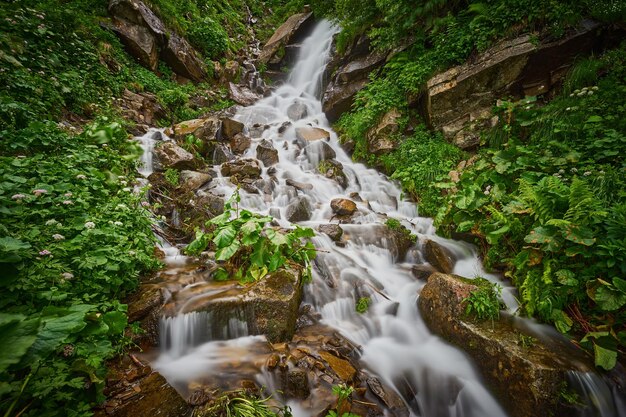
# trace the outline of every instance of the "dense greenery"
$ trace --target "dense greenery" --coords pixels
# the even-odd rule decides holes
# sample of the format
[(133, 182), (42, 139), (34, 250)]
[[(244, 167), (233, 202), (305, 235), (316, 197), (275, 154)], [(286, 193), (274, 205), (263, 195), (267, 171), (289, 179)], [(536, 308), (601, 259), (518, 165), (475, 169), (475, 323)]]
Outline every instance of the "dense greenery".
[(215, 259), (222, 264), (214, 275), (217, 280), (237, 279), (242, 282), (255, 282), (284, 266), (304, 267), (303, 276), (306, 282), (311, 280), (311, 261), (315, 258), (316, 252), (312, 242), (303, 240), (314, 236), (313, 230), (309, 228), (302, 228), (296, 225), (295, 229), (284, 232), (265, 225), (274, 219), (270, 216), (261, 216), (244, 209), (239, 209), (237, 205), (241, 198), (237, 190), (225, 205), (224, 213), (209, 220), (206, 224), (207, 232), (197, 230), (196, 239), (185, 249), (188, 254), (199, 254), (210, 246), (216, 250)]
[(472, 291), (468, 297), (464, 301), (466, 304), (466, 314), (475, 316), (480, 320), (485, 320), (489, 319), (493, 321), (499, 318), (501, 306), (500, 297), (502, 287), (497, 284), (492, 283), (485, 279), (480, 277), (478, 277), (473, 279), (472, 283), (477, 285), (477, 289)]
[[(585, 60), (574, 67), (565, 85), (564, 94), (546, 105), (530, 99), (515, 103), (504, 103), (502, 110), (511, 116), (502, 118), (500, 126), (485, 136), (486, 140), (497, 138), (491, 148), (484, 149), (476, 163), (466, 170), (437, 217), (438, 223), (446, 229), (472, 233), (484, 239), (486, 250), (485, 262), (488, 266), (503, 268), (519, 289), (523, 308), (526, 313), (552, 323), (563, 333), (587, 334), (581, 342), (595, 351), (597, 365), (607, 368), (614, 367), (617, 350), (626, 347), (626, 163), (623, 158), (626, 147), (626, 123), (623, 118), (626, 68), (626, 50), (622, 48), (608, 53), (600, 59)], [(593, 85), (599, 73), (607, 74)]]
[(13, 136), (5, 135), (0, 147), (0, 215), (0, 258), (2, 297), (0, 304), (0, 341), (2, 352), (0, 363), (0, 408), (9, 416), (88, 415), (94, 402), (103, 401), (102, 390), (106, 373), (104, 361), (122, 350), (129, 343), (123, 333), (127, 325), (126, 308), (118, 300), (137, 286), (139, 274), (159, 265), (153, 255), (153, 238), (150, 221), (136, 194), (132, 192), (135, 159), (138, 155), (136, 145), (127, 141), (126, 134), (117, 123), (102, 120), (79, 135), (68, 134), (53, 123), (36, 122)]

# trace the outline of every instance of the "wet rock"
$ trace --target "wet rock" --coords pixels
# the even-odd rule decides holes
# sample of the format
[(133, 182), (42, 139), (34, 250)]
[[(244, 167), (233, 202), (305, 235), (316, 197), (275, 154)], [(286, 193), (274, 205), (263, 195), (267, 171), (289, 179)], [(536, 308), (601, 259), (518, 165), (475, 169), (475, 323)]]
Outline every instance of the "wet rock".
[(194, 204), (195, 209), (204, 215), (199, 217), (206, 217), (211, 218), (221, 214), (224, 212), (224, 206), (225, 202), (223, 197), (214, 194), (209, 192), (198, 191)]
[(279, 51), (290, 43), (302, 39), (307, 33), (314, 23), (313, 13), (302, 13), (293, 15), (286, 20), (275, 32), (262, 49), (259, 59), (260, 63), (268, 63)]
[(324, 129), (311, 127), (301, 127), (296, 129), (296, 137), (300, 145), (304, 147), (309, 142), (320, 140), (330, 140), (330, 133)]
[(236, 292), (219, 293), (213, 297), (205, 297), (187, 305), (187, 311), (208, 311), (211, 315), (211, 321), (217, 326), (225, 325), (233, 318), (246, 321), (249, 333), (253, 335), (265, 335), (271, 343), (290, 341), (295, 331), (295, 326), (302, 294), (302, 278), (298, 270), (280, 269), (253, 284), (241, 288)]
[(112, 29), (121, 40), (130, 55), (136, 58), (141, 65), (153, 71), (157, 70), (158, 62), (158, 45), (156, 40), (152, 33), (148, 28), (128, 22), (127, 20), (113, 19), (113, 24)]
[(180, 170), (189, 169), (193, 169), (197, 164), (193, 155), (181, 147), (172, 142), (164, 142), (153, 151), (163, 169), (171, 168)]
[(161, 56), (164, 61), (171, 67), (174, 72), (184, 77), (194, 81), (199, 82), (206, 78), (207, 74), (206, 66), (193, 47), (189, 44), (187, 40), (171, 31), (168, 36), (167, 43), (163, 49)]
[(367, 132), (368, 148), (369, 152), (378, 155), (386, 154), (395, 149), (399, 145), (392, 139), (392, 135), (398, 132), (398, 120), (401, 116), (401, 113), (395, 108), (385, 114), (379, 124)]
[(286, 216), (287, 220), (293, 223), (297, 222), (306, 221), (310, 219), (312, 213), (312, 209), (308, 198), (304, 197), (297, 197), (292, 203), (287, 206), (286, 212)]
[(339, 84), (331, 84), (325, 92), (323, 98), (323, 110), (330, 122), (336, 122), (343, 113), (348, 112), (351, 108), (357, 93), (365, 87), (368, 83), (367, 79), (357, 80), (343, 85)]
[(251, 138), (247, 136), (242, 133), (237, 133), (239, 134), (234, 135), (230, 141), (230, 147), (233, 152), (237, 154), (241, 154), (245, 153), (251, 144)]
[(264, 194), (268, 196), (271, 196), (275, 188), (275, 182), (270, 179), (257, 179), (259, 180), (255, 180), (252, 184), (257, 190)]
[(288, 117), (292, 120), (295, 121), (305, 118), (309, 114), (306, 105), (300, 101), (296, 101), (288, 107), (287, 112)]
[(347, 215), (349, 216), (355, 213), (357, 209), (356, 203), (348, 199), (338, 198), (331, 200), (330, 205), (333, 212), (334, 213), (341, 216)]
[(348, 360), (342, 359), (327, 351), (320, 351), (319, 354), (322, 359), (327, 363), (339, 378), (345, 383), (351, 382), (354, 378), (356, 374), (356, 370)]
[(331, 179), (335, 181), (341, 186), (345, 189), (348, 185), (348, 180), (343, 170), (343, 165), (339, 162), (333, 159), (329, 159), (320, 162), (317, 167), (319, 172), (327, 178)]
[(223, 144), (219, 143), (215, 146), (212, 157), (212, 161), (214, 165), (220, 165), (227, 162), (233, 161), (236, 157), (231, 151), (229, 147)]
[(289, 121), (285, 121), (287, 122), (282, 123), (280, 127), (278, 128), (278, 132), (279, 134), (283, 134), (286, 130), (286, 129), (292, 125), (293, 124)]
[(328, 235), (334, 242), (339, 241), (343, 235), (343, 229), (337, 224), (323, 224), (318, 226), (317, 230), (321, 233)]
[(309, 397), (310, 393), (309, 379), (306, 371), (301, 369), (296, 368), (287, 371), (283, 378), (283, 391), (286, 397), (289, 398), (305, 399)]
[(327, 143), (323, 141), (316, 141), (311, 143), (304, 148), (304, 151), (308, 158), (311, 163), (317, 164), (321, 161), (332, 159), (336, 158), (336, 153), (331, 146)]
[(193, 119), (180, 122), (165, 130), (165, 134), (180, 143), (184, 142), (184, 141), (188, 135), (192, 135), (203, 141), (214, 141), (218, 139), (218, 133), (221, 127), (221, 123), (219, 119), (215, 117), (207, 117), (203, 118)]
[(195, 191), (213, 179), (210, 174), (194, 171), (184, 170), (180, 172), (179, 182), (180, 180), (181, 187), (189, 191)]
[(127, 334), (140, 348), (145, 349), (158, 345), (159, 335), (159, 323), (161, 307), (164, 301), (164, 298), (160, 288), (147, 284), (142, 284), (137, 291), (125, 300), (128, 305), (128, 322), (133, 323), (138, 322), (143, 332), (139, 334)]
[[(107, 416), (122, 417), (134, 417), (142, 415), (156, 415), (166, 417), (183, 417), (191, 415), (192, 408), (165, 379), (158, 372), (152, 372), (148, 366), (139, 369), (141, 375), (147, 374), (131, 381), (124, 378), (118, 379), (108, 378), (105, 392), (110, 393), (104, 405), (104, 409), (96, 410), (96, 416), (101, 417)], [(131, 373), (135, 370), (125, 371), (124, 375)]]
[(255, 123), (252, 127), (249, 128), (249, 133), (252, 138), (259, 138), (264, 134), (262, 133), (270, 127), (267, 125)]
[(421, 315), (428, 326), (434, 333), (464, 350), (475, 359), (475, 363), (485, 380), (497, 395), (500, 401), (513, 417), (533, 417), (553, 414), (562, 398), (559, 394), (563, 388), (567, 386), (567, 372), (573, 370), (578, 370), (578, 364), (569, 363), (559, 350), (551, 349), (538, 340), (531, 346), (524, 346), (519, 343), (520, 331), (512, 326), (510, 322), (504, 319), (479, 322), (465, 315), (465, 298), (474, 290), (478, 288), (471, 280), (455, 276), (436, 273), (431, 276), (419, 295), (418, 303)]
[(309, 191), (313, 189), (313, 185), (311, 184), (298, 182), (294, 180), (290, 179), (286, 179), (286, 184), (295, 188), (301, 191)]
[(254, 104), (258, 100), (262, 97), (253, 92), (247, 87), (241, 86), (236, 85), (231, 82), (229, 85), (229, 94), (230, 98), (239, 104), (246, 106), (250, 106)]
[(451, 273), (454, 268), (455, 260), (451, 252), (432, 240), (427, 240), (424, 244), (423, 250), (425, 259), (437, 270), (444, 273)]
[(235, 137), (235, 135), (239, 134), (243, 132), (244, 127), (243, 123), (240, 122), (230, 117), (223, 117), (219, 119), (222, 121), (222, 135), (227, 141)]
[(275, 164), (279, 162), (278, 152), (270, 141), (264, 139), (257, 145), (256, 152), (257, 159), (258, 159), (262, 162), (264, 166), (268, 167)]
[(393, 390), (389, 388), (385, 389), (377, 378), (369, 377), (366, 381), (367, 386), (374, 396), (380, 400), (389, 410), (393, 412), (395, 416), (409, 416), (409, 412), (402, 398)]
[(230, 61), (225, 62), (224, 69), (223, 73), (224, 79), (223, 81), (228, 82), (237, 82), (240, 77), (241, 73), (241, 69), (240, 64), (236, 61)]
[(437, 271), (431, 266), (424, 264), (414, 265), (411, 268), (411, 272), (413, 276), (417, 279), (421, 281), (427, 281), (430, 276)]
[(261, 173), (261, 168), (258, 162), (254, 159), (241, 159), (230, 162), (224, 163), (221, 169), (222, 175), (227, 176), (234, 176), (240, 178), (259, 178)]
[[(159, 103), (157, 97), (153, 94), (145, 92), (139, 93), (135, 93), (125, 88), (121, 97), (117, 100), (117, 104), (121, 110), (125, 119), (132, 120), (139, 126), (143, 124), (150, 126), (154, 126), (158, 119), (166, 118), (166, 113), (164, 109)], [(131, 133), (139, 135), (144, 133), (148, 130), (135, 128)], [(158, 141), (163, 139), (155, 138)]]
[(200, 406), (205, 404), (211, 400), (211, 395), (202, 389), (197, 389), (190, 394), (187, 400), (188, 404), (195, 407)]

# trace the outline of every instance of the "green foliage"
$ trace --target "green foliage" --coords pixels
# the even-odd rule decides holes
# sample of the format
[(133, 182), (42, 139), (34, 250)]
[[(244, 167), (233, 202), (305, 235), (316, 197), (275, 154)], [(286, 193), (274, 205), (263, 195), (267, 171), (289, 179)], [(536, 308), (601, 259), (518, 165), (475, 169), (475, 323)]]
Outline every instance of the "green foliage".
[(497, 320), (499, 317), (501, 306), (500, 296), (502, 288), (498, 285), (490, 282), (483, 278), (475, 278), (474, 282), (478, 287), (478, 289), (471, 291), (470, 295), (463, 300), (466, 304), (465, 314), (476, 316), (479, 320)]
[[(349, 409), (351, 408), (352, 404), (351, 396), (354, 391), (354, 388), (345, 384), (337, 385), (332, 387), (333, 394), (337, 396), (337, 406), (335, 410), (329, 410), (326, 417), (359, 417), (359, 416), (350, 412)], [(348, 411), (343, 410), (347, 407)]]
[(122, 336), (127, 324), (126, 307), (117, 300), (136, 288), (138, 275), (159, 265), (153, 255), (154, 240), (149, 219), (128, 184), (134, 174), (137, 149), (126, 140), (126, 135), (119, 124), (101, 118), (99, 123), (87, 126), (82, 134), (74, 136), (62, 131), (53, 123), (31, 123), (30, 128), (13, 132), (12, 141), (3, 141), (0, 162), (0, 221), (0, 233), (0, 267), (3, 272), (0, 282), (3, 294), (0, 304), (0, 347), (3, 353), (0, 363), (0, 408), (9, 411), (7, 415), (44, 416), (69, 415), (89, 415), (94, 403), (101, 401), (106, 371), (104, 362), (130, 343)]
[(434, 215), (443, 202), (443, 191), (453, 186), (448, 176), (448, 172), (456, 166), (463, 154), (458, 148), (448, 143), (439, 135), (434, 135), (421, 127), (413, 135), (402, 142), (398, 149), (380, 158), (383, 165), (392, 178), (399, 180), (403, 188), (418, 202), (421, 215)]
[[(496, 128), (506, 140), (497, 148), (483, 151), (476, 163), (463, 173), (454, 193), (449, 194), (436, 219), (442, 229), (473, 233), (485, 241), (490, 249), (486, 253), (485, 265), (502, 265), (519, 290), (523, 309), (527, 314), (553, 324), (563, 333), (586, 335), (580, 343), (594, 353), (597, 366), (609, 369), (616, 363), (617, 351), (624, 348), (626, 317), (626, 187), (624, 152), (626, 148), (626, 125), (621, 115), (624, 109), (626, 54), (623, 48), (608, 53), (599, 59), (582, 63), (572, 71), (565, 83), (565, 94), (546, 104), (526, 99), (521, 103), (505, 103), (507, 115)], [(580, 86), (587, 83), (591, 73), (606, 73), (595, 85)]]
[(306, 282), (311, 280), (311, 262), (317, 254), (312, 242), (303, 240), (313, 237), (314, 233), (312, 229), (298, 227), (286, 232), (265, 226), (273, 217), (259, 215), (246, 210), (239, 210), (237, 206), (240, 197), (237, 190), (225, 205), (224, 213), (210, 220), (205, 224), (210, 232), (196, 231), (196, 238), (186, 249), (186, 253), (196, 255), (200, 253), (210, 246), (216, 249), (215, 259), (222, 263), (215, 275), (215, 279), (220, 280), (234, 279), (243, 282), (255, 282), (284, 266), (304, 268), (303, 274)]
[(363, 314), (367, 312), (369, 308), (371, 301), (372, 300), (368, 297), (361, 297), (357, 302), (355, 307), (357, 312), (360, 314)]
[(212, 401), (211, 407), (204, 409), (198, 409), (194, 412), (194, 416), (201, 417), (292, 417), (291, 409), (287, 406), (279, 407), (274, 406), (269, 403), (270, 398), (260, 398), (243, 391), (235, 391), (228, 395), (224, 395)]
[(175, 187), (179, 185), (180, 176), (180, 172), (175, 169), (169, 168), (164, 172), (164, 176), (167, 182), (171, 185)]
[(228, 34), (220, 24), (208, 17), (205, 17), (197, 21), (194, 21), (188, 33), (189, 41), (209, 57), (213, 59), (218, 58), (228, 51), (229, 47), (229, 43)]

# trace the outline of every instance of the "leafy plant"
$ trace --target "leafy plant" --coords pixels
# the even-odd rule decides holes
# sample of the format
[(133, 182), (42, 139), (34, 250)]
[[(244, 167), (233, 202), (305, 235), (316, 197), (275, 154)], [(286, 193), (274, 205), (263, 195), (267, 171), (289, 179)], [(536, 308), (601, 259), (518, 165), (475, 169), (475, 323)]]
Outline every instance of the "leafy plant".
[(356, 304), (356, 310), (359, 314), (363, 314), (367, 312), (369, 308), (371, 301), (372, 300), (368, 297), (360, 297)]
[(167, 182), (171, 185), (175, 187), (179, 186), (180, 176), (180, 172), (175, 169), (169, 168), (164, 172), (164, 176)]
[(473, 315), (480, 320), (495, 320), (499, 318), (501, 306), (500, 296), (502, 287), (497, 284), (491, 283), (483, 278), (475, 278), (473, 281), (477, 284), (478, 289), (471, 291), (470, 295), (463, 300), (466, 304), (465, 314), (469, 315)]
[(257, 281), (284, 266), (296, 266), (304, 269), (303, 274), (305, 282), (311, 279), (311, 262), (315, 256), (316, 252), (312, 242), (304, 240), (314, 236), (313, 230), (309, 228), (302, 228), (298, 226), (289, 231), (282, 231), (265, 225), (272, 220), (272, 217), (258, 215), (247, 210), (240, 210), (237, 204), (240, 200), (238, 189), (225, 205), (224, 213), (208, 221), (205, 226), (211, 231), (205, 232), (197, 230), (195, 240), (185, 249), (188, 254), (196, 255), (205, 250), (210, 245), (216, 249), (215, 259), (222, 265), (215, 275), (215, 279), (219, 280), (234, 279), (244, 282), (252, 282)]
[[(332, 391), (337, 397), (337, 406), (335, 410), (329, 410), (326, 417), (359, 417), (359, 416), (350, 412), (351, 406), (351, 396), (354, 391), (354, 388), (345, 384), (333, 386)], [(344, 411), (347, 406), (348, 411)]]

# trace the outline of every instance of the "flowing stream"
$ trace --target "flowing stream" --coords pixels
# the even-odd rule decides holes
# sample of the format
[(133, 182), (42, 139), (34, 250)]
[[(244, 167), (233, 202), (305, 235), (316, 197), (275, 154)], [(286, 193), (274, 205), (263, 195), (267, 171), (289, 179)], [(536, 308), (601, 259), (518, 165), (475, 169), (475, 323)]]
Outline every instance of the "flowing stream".
[[(419, 217), (416, 204), (402, 198), (401, 190), (383, 175), (361, 164), (354, 163), (341, 147), (322, 110), (320, 99), (325, 64), (329, 56), (333, 34), (338, 30), (328, 22), (322, 20), (302, 45), (300, 56), (287, 82), (251, 107), (241, 108), (235, 117), (245, 125), (254, 140), (244, 157), (256, 158), (256, 145), (263, 139), (270, 140), (279, 153), (279, 162), (270, 170), (265, 166), (261, 177), (274, 184), (271, 194), (253, 194), (241, 191), (241, 206), (255, 212), (272, 215), (282, 227), (290, 227), (286, 207), (298, 199), (305, 198), (311, 208), (310, 219), (299, 224), (314, 228), (321, 224), (336, 223), (329, 202), (335, 198), (351, 198), (357, 202), (358, 210), (351, 223), (342, 226), (348, 238), (344, 247), (337, 245), (327, 236), (319, 233), (313, 240), (320, 252), (315, 263), (313, 282), (305, 287), (304, 303), (310, 304), (321, 316), (322, 323), (335, 329), (361, 349), (361, 365), (400, 394), (413, 416), (438, 417), (498, 417), (507, 415), (485, 386), (468, 356), (431, 333), (423, 322), (417, 307), (418, 294), (424, 284), (410, 274), (411, 265), (423, 262), (419, 244), (410, 250), (403, 261), (398, 263), (398, 251), (382, 231), (387, 218), (397, 219), (422, 241), (432, 239), (453, 252), (457, 259), (453, 273), (471, 278), (478, 275), (498, 280), (484, 271), (472, 246), (436, 237), (431, 219)], [(161, 325), (161, 351), (153, 365), (175, 386), (188, 386), (192, 381), (203, 378), (227, 378), (230, 361), (244, 362), (249, 360), (251, 369), (260, 383), (272, 388), (273, 383), (256, 357), (263, 350), (264, 336), (249, 336), (245, 322), (233, 317), (223, 328), (206, 333), (204, 322), (211, 319), (208, 313), (191, 312), (163, 319)], [(345, 187), (319, 173), (318, 166), (328, 148), (336, 155), (334, 159), (342, 164), (346, 180)], [(322, 128), (331, 134), (324, 145), (297, 140), (296, 128)], [(227, 196), (236, 189), (229, 179), (219, 176), (212, 181), (213, 192)], [(371, 305), (365, 315), (355, 312), (356, 302), (362, 296), (371, 297)], [(315, 415), (320, 412), (292, 402), (294, 413), (300, 417)], [(502, 293), (510, 311), (517, 307), (512, 288), (506, 287)], [(191, 280), (183, 290), (206, 291)], [(292, 120), (294, 107), (305, 117)], [(298, 190), (286, 183), (310, 184)], [(170, 247), (169, 257), (176, 257), (175, 250)], [(152, 169), (144, 165), (143, 174), (149, 173)], [(618, 415), (607, 412), (601, 416)]]

